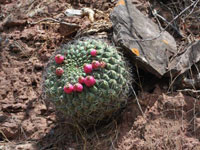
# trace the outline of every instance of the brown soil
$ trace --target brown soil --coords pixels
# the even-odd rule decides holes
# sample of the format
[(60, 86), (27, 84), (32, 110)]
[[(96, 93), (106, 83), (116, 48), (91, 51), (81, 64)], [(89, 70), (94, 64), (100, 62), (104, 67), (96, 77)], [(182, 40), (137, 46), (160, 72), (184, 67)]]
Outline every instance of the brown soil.
[[(0, 30), (1, 34), (0, 39), (0, 135), (0, 149), (7, 150), (11, 150), (15, 149), (20, 150), (44, 150), (51, 149), (65, 150), (88, 149), (110, 150), (114, 149), (123, 150), (200, 150), (200, 102), (195, 98), (178, 93), (167, 94), (163, 86), (155, 85), (155, 89), (150, 92), (139, 92), (137, 101), (136, 99), (130, 100), (126, 109), (124, 109), (120, 117), (114, 120), (109, 124), (98, 128), (96, 132), (87, 133), (83, 133), (82, 136), (73, 132), (66, 119), (58, 112), (54, 109), (53, 105), (45, 102), (42, 96), (42, 73), (51, 55), (61, 44), (66, 42), (81, 34), (85, 35), (89, 34), (101, 37), (106, 37), (110, 35), (111, 25), (109, 21), (109, 14), (115, 3), (105, 0), (85, 0), (81, 1), (59, 0), (37, 0), (33, 1), (21, 0), (0, 0)], [(63, 13), (66, 9), (72, 7), (76, 8), (89, 7), (95, 10), (96, 15), (93, 23), (89, 20), (87, 16), (82, 17), (66, 18)], [(38, 21), (48, 17), (55, 18), (60, 18), (69, 23), (77, 23), (80, 27), (67, 26), (59, 23), (48, 21), (35, 23)], [(143, 0), (134, 2), (143, 11), (146, 4)]]

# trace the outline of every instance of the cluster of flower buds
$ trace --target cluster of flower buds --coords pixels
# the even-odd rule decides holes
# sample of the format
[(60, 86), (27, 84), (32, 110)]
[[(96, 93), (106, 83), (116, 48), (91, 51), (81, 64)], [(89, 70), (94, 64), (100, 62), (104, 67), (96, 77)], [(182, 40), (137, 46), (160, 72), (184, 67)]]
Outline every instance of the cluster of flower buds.
[[(78, 78), (78, 82), (76, 84), (72, 85), (71, 83), (67, 83), (63, 88), (65, 93), (69, 94), (73, 92), (82, 92), (83, 90), (83, 84), (84, 84), (88, 87), (92, 87), (96, 82), (96, 81), (94, 77), (95, 76), (89, 75), (85, 77), (81, 76)], [(83, 71), (87, 74), (93, 73), (91, 72), (94, 70), (96, 70), (100, 68), (104, 68), (106, 64), (105, 62), (100, 62), (96, 60), (93, 60), (91, 64), (84, 64), (83, 67)], [(62, 64), (64, 61), (64, 56), (60, 54), (57, 54), (55, 57), (55, 62), (58, 64)], [(63, 71), (62, 67), (58, 67), (56, 70), (56, 74), (59, 78), (64, 73), (64, 69)], [(94, 57), (97, 56), (97, 51), (96, 49), (92, 49), (90, 52), (90, 55)]]

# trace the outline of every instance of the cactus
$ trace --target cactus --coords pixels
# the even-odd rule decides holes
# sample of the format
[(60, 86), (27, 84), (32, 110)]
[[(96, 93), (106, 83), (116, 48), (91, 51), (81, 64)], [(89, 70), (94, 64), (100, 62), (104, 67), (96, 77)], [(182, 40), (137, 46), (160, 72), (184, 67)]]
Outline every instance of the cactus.
[[(58, 110), (62, 111), (67, 117), (69, 117), (80, 124), (88, 125), (91, 124), (95, 124), (103, 119), (108, 117), (112, 117), (114, 113), (118, 111), (126, 102), (130, 87), (131, 79), (129, 69), (126, 62), (121, 55), (114, 46), (111, 46), (102, 40), (90, 38), (85, 39), (83, 38), (70, 43), (65, 45), (52, 56), (45, 70), (44, 77), (44, 90), (47, 98), (53, 102)], [(59, 71), (63, 69), (62, 73), (56, 73), (60, 75), (56, 75), (55, 71), (59, 67)]]

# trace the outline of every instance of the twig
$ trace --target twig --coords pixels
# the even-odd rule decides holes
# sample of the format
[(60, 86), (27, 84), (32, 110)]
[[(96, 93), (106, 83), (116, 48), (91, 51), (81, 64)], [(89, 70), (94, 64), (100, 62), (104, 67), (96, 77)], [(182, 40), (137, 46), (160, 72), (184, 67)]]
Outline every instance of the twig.
[(160, 22), (158, 18), (154, 13), (155, 10), (153, 10), (150, 4), (150, 2), (148, 2), (149, 7), (151, 12), (152, 12), (152, 14), (155, 18), (158, 24), (160, 31), (162, 30), (162, 27)]
[(2, 130), (0, 130), (0, 132), (3, 136), (3, 138), (7, 141), (5, 142), (10, 142), (8, 138), (6, 136)]
[(159, 14), (158, 14), (156, 10), (153, 10), (153, 14), (161, 19), (174, 29), (181, 37), (184, 37), (177, 28), (178, 27), (176, 27), (168, 22), (164, 17)]
[(17, 41), (14, 41), (14, 45), (18, 48), (23, 52), (26, 50), (24, 46)]
[(40, 22), (49, 21), (57, 22), (58, 23), (68, 25), (66, 26), (80, 27), (78, 24), (70, 23), (64, 22), (66, 21), (61, 21), (56, 19), (50, 18), (45, 18), (36, 22), (29, 22), (29, 24), (34, 25), (40, 23)]
[(184, 89), (182, 90), (178, 90), (176, 91), (183, 92), (189, 92), (196, 93), (200, 93), (200, 90), (188, 89)]
[(54, 143), (51, 143), (47, 145), (39, 149), (39, 150), (43, 150), (48, 149), (49, 150), (49, 148), (53, 146)]
[(194, 129), (193, 130), (195, 134), (196, 134), (195, 130), (196, 132), (196, 104), (197, 100), (195, 99), (193, 113), (194, 117), (194, 121), (193, 125)]
[(154, 40), (160, 37), (163, 32), (176, 20), (185, 12), (191, 7), (193, 6), (197, 6), (195, 5), (200, 1), (198, 0), (195, 1), (190, 5), (183, 10), (169, 22), (169, 24), (163, 29), (162, 29), (158, 35), (152, 38), (142, 39), (134, 39), (130, 41), (140, 41), (138, 42), (150, 41)]
[(195, 1), (194, 5), (191, 11), (186, 17), (186, 18), (193, 13), (194, 9), (199, 2), (199, 0)]
[(22, 126), (20, 126), (21, 131), (23, 134), (25, 139), (27, 139), (27, 136)]
[(144, 113), (140, 104), (137, 96), (134, 89), (131, 87), (132, 90), (136, 99), (138, 106), (143, 116), (144, 116)]

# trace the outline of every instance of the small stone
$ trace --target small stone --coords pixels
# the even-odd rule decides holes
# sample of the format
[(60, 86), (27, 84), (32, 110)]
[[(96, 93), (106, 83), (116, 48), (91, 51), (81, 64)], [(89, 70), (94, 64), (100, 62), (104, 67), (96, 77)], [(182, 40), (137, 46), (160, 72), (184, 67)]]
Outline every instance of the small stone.
[(35, 145), (31, 143), (25, 143), (27, 144), (23, 144), (17, 145), (15, 149), (18, 150), (32, 150), (36, 149)]
[(17, 46), (13, 44), (10, 44), (9, 47), (11, 52), (16, 53), (22, 52), (21, 51), (20, 47)]
[(8, 117), (2, 114), (1, 116), (0, 114), (0, 123), (5, 121)]
[(36, 48), (38, 48), (42, 45), (41, 44), (40, 42), (36, 42), (35, 44)]
[(35, 70), (39, 70), (38, 71), (43, 69), (44, 66), (40, 63), (36, 63), (34, 66)]

